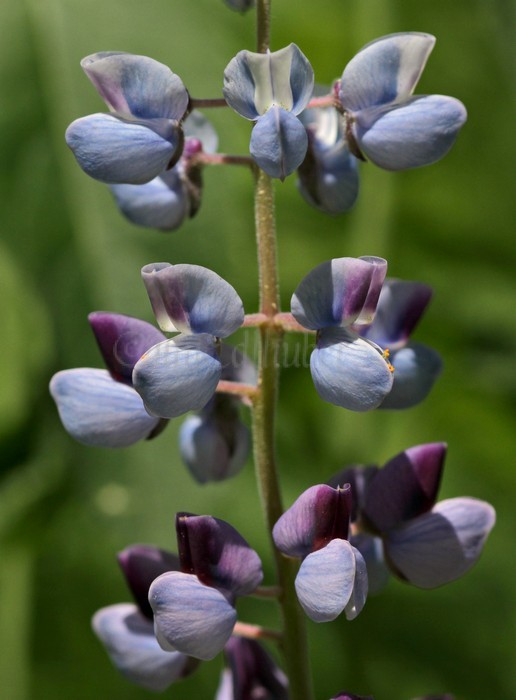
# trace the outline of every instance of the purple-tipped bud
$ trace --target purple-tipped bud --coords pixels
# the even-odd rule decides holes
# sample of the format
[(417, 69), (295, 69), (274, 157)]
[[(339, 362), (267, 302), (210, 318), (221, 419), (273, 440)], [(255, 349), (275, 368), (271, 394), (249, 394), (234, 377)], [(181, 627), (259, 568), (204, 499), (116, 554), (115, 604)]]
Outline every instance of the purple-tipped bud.
[(286, 677), (263, 647), (257, 641), (231, 636), (224, 649), (227, 667), (223, 672), (215, 700), (246, 700), (263, 698), (269, 700), (288, 700), (288, 682)]
[(351, 521), (355, 522), (361, 517), (361, 513), (364, 503), (367, 486), (378, 470), (377, 466), (367, 466), (355, 465), (346, 468), (331, 477), (328, 481), (328, 485), (334, 488), (341, 487), (348, 483), (351, 488), (351, 500), (352, 504), (351, 511)]
[(159, 576), (168, 571), (180, 571), (179, 559), (176, 555), (149, 545), (132, 545), (118, 553), (117, 558), (128, 585), (142, 614), (149, 619), (153, 619), (152, 609), (148, 601), (148, 594), (151, 583)]
[(132, 372), (135, 364), (149, 348), (165, 339), (164, 335), (156, 328), (145, 321), (125, 315), (98, 311), (89, 314), (88, 319), (107, 367), (114, 379), (132, 385)]
[(347, 484), (335, 489), (326, 485), (317, 485), (306, 490), (280, 518), (273, 528), (273, 538), (278, 549), (289, 556), (303, 558), (313, 552), (323, 548), (334, 539), (346, 540), (348, 536), (350, 514), (351, 510), (351, 487)]
[(224, 521), (210, 516), (198, 516), (180, 512), (176, 517), (176, 525), (179, 556), (183, 573), (193, 574), (204, 584), (218, 589), (232, 602), (236, 597), (252, 593), (262, 581), (263, 577), (261, 562), (257, 554), (234, 528)]
[(429, 511), (435, 503), (440, 483), (447, 446), (443, 443), (430, 443), (412, 447), (399, 454), (388, 462), (383, 469), (379, 470), (369, 484), (365, 501), (364, 512), (371, 524), (380, 532), (385, 532), (410, 519)]

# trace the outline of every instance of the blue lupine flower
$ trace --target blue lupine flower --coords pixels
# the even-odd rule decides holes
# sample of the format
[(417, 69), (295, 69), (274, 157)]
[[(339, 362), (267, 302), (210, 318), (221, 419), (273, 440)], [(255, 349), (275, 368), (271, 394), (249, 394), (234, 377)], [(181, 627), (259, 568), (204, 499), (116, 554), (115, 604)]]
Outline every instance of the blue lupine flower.
[(152, 611), (147, 600), (148, 590), (152, 581), (164, 572), (178, 569), (179, 561), (175, 555), (147, 545), (136, 545), (128, 548), (119, 554), (119, 561), (127, 582), (134, 595), (137, 604), (125, 603), (116, 604), (100, 609), (93, 617), (92, 626), (96, 635), (103, 644), (115, 667), (130, 681), (148, 690), (163, 691), (173, 683), (187, 676), (197, 668), (197, 661), (179, 652), (168, 652), (163, 650), (156, 640), (152, 618)]
[[(201, 483), (224, 480), (236, 475), (246, 463), (251, 449), (251, 438), (249, 430), (239, 417), (239, 405), (242, 401), (237, 397), (216, 393), (199, 414), (187, 417), (180, 429), (179, 446), (182, 459), (196, 480)], [(222, 364), (221, 379), (225, 380), (255, 384), (257, 379), (255, 365), (235, 348), (223, 344), (220, 348), (220, 359)]]
[(276, 664), (272, 658), (258, 642), (254, 640), (232, 636), (224, 647), (226, 666), (222, 673), (221, 680), (215, 700), (247, 700), (253, 698), (267, 700), (288, 700), (288, 681), (285, 675)]
[(105, 183), (125, 183), (140, 184), (148, 182), (176, 163), (183, 148), (183, 136), (181, 123), (188, 109), (189, 95), (180, 78), (167, 67), (151, 58), (119, 52), (101, 52), (84, 58), (81, 62), (82, 68), (110, 109), (111, 114), (94, 114), (74, 121), (67, 129), (66, 139), (80, 166), (88, 175)]
[(347, 541), (349, 527), (351, 503), (351, 487), (347, 485), (335, 489), (326, 485), (317, 485), (306, 490), (280, 518), (273, 528), (273, 538), (278, 550), (289, 556), (303, 559), (295, 581), (296, 592), (300, 603), (308, 616), (316, 622), (332, 621), (344, 611), (348, 620), (354, 619), (364, 607), (368, 589), (366, 565), (360, 552)]
[(297, 117), (309, 102), (313, 89), (313, 71), (306, 57), (294, 43), (276, 52), (256, 53), (241, 50), (230, 62), (224, 73), (224, 96), (229, 106), (242, 116), (255, 122), (250, 143), (250, 151), (257, 164), (271, 177), (283, 179), (301, 164), (306, 154), (308, 142), (305, 129)]
[(311, 205), (329, 214), (339, 214), (349, 210), (354, 204), (358, 195), (359, 181), (357, 160), (350, 150), (342, 126), (342, 118), (333, 107), (307, 108), (299, 117), (307, 130), (308, 140), (308, 148), (306, 157), (298, 169), (298, 187), (303, 198)]
[(142, 439), (152, 437), (162, 426), (160, 419), (148, 414), (139, 395), (132, 386), (132, 370), (138, 359), (150, 348), (166, 338), (154, 326), (138, 319), (118, 314), (96, 312), (89, 315), (90, 323), (109, 371), (90, 368), (82, 368), (63, 370), (54, 375), (50, 383), (50, 391), (57, 405), (61, 421), (69, 434), (84, 445), (104, 447), (126, 447)]
[(467, 117), (464, 105), (455, 98), (439, 95), (426, 95), (414, 96), (413, 93), (436, 39), (429, 34), (409, 32), (389, 35), (378, 39), (366, 45), (350, 62), (345, 68), (341, 78), (339, 98), (346, 115), (346, 128), (351, 150), (364, 155), (377, 165), (388, 170), (401, 170), (430, 164), (442, 158), (450, 149)]
[(206, 118), (198, 112), (193, 111), (184, 122), (185, 143), (181, 157), (174, 167), (164, 170), (159, 176), (144, 184), (115, 184), (109, 186), (120, 210), (131, 222), (137, 225), (168, 231), (177, 229), (186, 218), (193, 217), (200, 207), (202, 187), (202, 166), (195, 164), (195, 155), (201, 151), (212, 153), (216, 151), (218, 138), (215, 130)]
[(151, 415), (166, 418), (176, 417), (189, 411), (202, 409), (212, 397), (221, 377), (222, 367), (220, 359), (219, 338), (227, 337), (242, 325), (244, 318), (242, 301), (232, 286), (212, 271), (200, 266), (183, 264), (156, 263), (145, 266), (142, 270), (142, 276), (158, 323), (162, 330), (179, 334), (150, 348), (135, 365), (132, 375), (133, 385), (143, 399), (146, 409)]
[(432, 296), (432, 289), (427, 285), (421, 283), (387, 278), (381, 291), (375, 317), (371, 325), (356, 329), (362, 336), (389, 350), (389, 360), (394, 368), (394, 380), (392, 389), (378, 408), (404, 409), (415, 405), (425, 399), (442, 370), (442, 362), (438, 353), (431, 348), (419, 343), (409, 342), (409, 337), (418, 323)]
[(323, 400), (356, 411), (370, 410), (379, 406), (391, 390), (393, 382), (392, 367), (387, 361), (381, 348), (372, 341), (360, 337), (355, 331), (355, 327), (372, 322), (387, 266), (386, 260), (374, 257), (340, 258), (323, 263), (315, 268), (301, 281), (292, 298), (291, 311), (296, 320), (305, 328), (317, 331), (317, 341), (310, 362), (312, 376), (317, 391)]
[(235, 607), (236, 598), (253, 593), (262, 581), (263, 575), (260, 559), (257, 554), (234, 528), (224, 521), (208, 516), (197, 516), (179, 513), (176, 520), (181, 572), (174, 571), (162, 574), (151, 585), (149, 591), (149, 602), (154, 612), (155, 632), (162, 649), (179, 651), (195, 658), (208, 660), (220, 653), (231, 636), (237, 617)]
[(374, 589), (378, 591), (385, 579), (385, 566), (399, 578), (421, 588), (433, 588), (450, 582), (464, 575), (476, 562), (480, 556), (484, 543), (495, 522), (495, 512), (491, 505), (481, 500), (465, 497), (450, 499), (436, 503), (446, 452), (446, 445), (442, 443), (431, 443), (412, 447), (394, 457), (382, 469), (353, 467), (345, 470), (331, 479), (331, 485), (353, 482), (357, 499), (354, 526), (360, 537), (352, 536), (351, 541), (363, 554)]

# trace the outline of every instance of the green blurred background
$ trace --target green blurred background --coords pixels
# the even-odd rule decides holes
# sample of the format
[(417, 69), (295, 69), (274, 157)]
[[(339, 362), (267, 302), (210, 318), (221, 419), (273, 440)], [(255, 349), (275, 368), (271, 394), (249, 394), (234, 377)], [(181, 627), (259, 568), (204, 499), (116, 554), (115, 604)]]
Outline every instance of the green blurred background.
[[(79, 66), (81, 57), (104, 49), (150, 55), (178, 72), (194, 97), (219, 97), (224, 66), (240, 48), (254, 49), (254, 13), (239, 16), (217, 0), (1, 0), (1, 151), (0, 326), (3, 338), (0, 371), (0, 697), (10, 700), (145, 698), (148, 694), (118, 676), (90, 628), (90, 617), (99, 607), (129, 599), (114, 553), (133, 542), (147, 542), (174, 549), (173, 519), (177, 509), (227, 518), (262, 553), (269, 583), (272, 565), (250, 463), (234, 481), (199, 488), (181, 465), (176, 442), (177, 420), (155, 441), (116, 452), (82, 447), (65, 435), (46, 387), (58, 368), (103, 366), (85, 316), (100, 308), (153, 320), (139, 273), (140, 266), (153, 261), (189, 262), (212, 267), (237, 288), (249, 313), (257, 309), (251, 178), (240, 169), (213, 169), (206, 172), (203, 205), (197, 217), (169, 235), (132, 227), (117, 212), (106, 187), (82, 174), (64, 143), (63, 131), (74, 118), (106, 109)], [(318, 700), (324, 700), (343, 688), (384, 700), (407, 700), (423, 693), (449, 691), (464, 700), (509, 700), (516, 697), (514, 565), (516, 471), (514, 461), (516, 370), (514, 203), (514, 54), (514, 4), (508, 0), (327, 0), (292, 2), (273, 0), (272, 49), (296, 42), (312, 62), (318, 82), (329, 84), (364, 43), (389, 32), (415, 30), (436, 34), (438, 41), (417, 91), (455, 95), (466, 104), (470, 118), (450, 156), (430, 168), (398, 174), (363, 166), (361, 199), (351, 214), (331, 219), (310, 208), (298, 197), (294, 177), (276, 187), (283, 308), (301, 277), (316, 264), (333, 256), (373, 254), (388, 258), (391, 275), (428, 282), (435, 287), (435, 298), (415, 337), (439, 349), (445, 360), (445, 372), (426, 403), (407, 412), (354, 415), (319, 401), (306, 368), (287, 368), (282, 376), (278, 444), (281, 478), (287, 505), (304, 489), (352, 462), (381, 463), (408, 446), (426, 441), (447, 440), (449, 449), (441, 497), (468, 495), (491, 501), (498, 511), (498, 522), (480, 562), (467, 577), (444, 588), (424, 593), (393, 580), (382, 596), (371, 598), (357, 621), (308, 626)], [(176, 700), (214, 697), (222, 660), (216, 659), (164, 695)], [(246, 153), (250, 126), (227, 109), (210, 115), (220, 131), (220, 151)], [(243, 600), (241, 618), (275, 625), (275, 605)]]

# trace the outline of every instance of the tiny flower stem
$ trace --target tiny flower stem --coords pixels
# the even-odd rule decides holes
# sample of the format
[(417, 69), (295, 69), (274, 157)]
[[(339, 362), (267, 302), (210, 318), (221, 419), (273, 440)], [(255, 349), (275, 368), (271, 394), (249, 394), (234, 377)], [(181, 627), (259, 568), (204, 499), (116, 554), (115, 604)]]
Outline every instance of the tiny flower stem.
[(247, 384), (224, 380), (220, 380), (215, 390), (220, 393), (235, 395), (245, 397), (252, 399), (257, 395), (258, 391), (256, 386)]
[(233, 631), (233, 634), (237, 636), (255, 640), (266, 639), (278, 642), (282, 641), (282, 634), (278, 631), (252, 624), (236, 621)]
[(204, 99), (194, 98), (190, 98), (190, 105), (191, 109), (202, 108), (219, 108), (228, 106), (226, 100), (223, 98), (210, 98)]
[(255, 168), (255, 164), (253, 160), (250, 156), (246, 156), (225, 154), (211, 154), (202, 152), (197, 154), (189, 160), (195, 164), (208, 165), (232, 165), (245, 166), (253, 169)]
[(280, 596), (281, 592), (281, 588), (278, 586), (259, 586), (251, 595), (254, 597), (265, 599), (276, 599)]
[(312, 98), (306, 107), (309, 108), (334, 107), (337, 107), (338, 103), (334, 95), (333, 94), (329, 94), (324, 96)]
[(290, 313), (286, 312), (279, 312), (271, 316), (260, 313), (246, 315), (242, 327), (262, 327), (268, 325), (274, 326), (278, 329), (285, 332), (297, 332), (307, 334), (313, 334), (316, 332), (305, 328), (298, 323)]

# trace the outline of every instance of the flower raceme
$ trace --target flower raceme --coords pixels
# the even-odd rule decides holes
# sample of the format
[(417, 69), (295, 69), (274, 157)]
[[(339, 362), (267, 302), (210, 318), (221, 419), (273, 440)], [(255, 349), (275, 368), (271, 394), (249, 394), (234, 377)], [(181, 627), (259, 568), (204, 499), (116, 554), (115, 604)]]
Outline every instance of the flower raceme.
[(167, 67), (151, 58), (120, 52), (101, 52), (86, 57), (81, 62), (81, 66), (110, 110), (109, 114), (99, 113), (78, 119), (69, 126), (66, 133), (66, 140), (82, 169), (93, 178), (109, 184), (122, 183), (140, 184), (148, 182), (176, 163), (181, 155), (184, 140), (181, 124), (188, 110), (189, 95), (180, 78)]
[(354, 535), (349, 539), (362, 553), (367, 564), (371, 590), (377, 592), (387, 580), (387, 568), (399, 578), (421, 588), (434, 588), (450, 582), (464, 575), (480, 557), (485, 541), (495, 522), (495, 512), (491, 505), (475, 498), (463, 497), (436, 502), (446, 453), (446, 445), (442, 443), (430, 443), (412, 447), (396, 455), (381, 469), (374, 467), (349, 467), (333, 477), (329, 483), (333, 486), (350, 482), (354, 500), (352, 515)]

